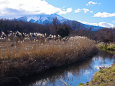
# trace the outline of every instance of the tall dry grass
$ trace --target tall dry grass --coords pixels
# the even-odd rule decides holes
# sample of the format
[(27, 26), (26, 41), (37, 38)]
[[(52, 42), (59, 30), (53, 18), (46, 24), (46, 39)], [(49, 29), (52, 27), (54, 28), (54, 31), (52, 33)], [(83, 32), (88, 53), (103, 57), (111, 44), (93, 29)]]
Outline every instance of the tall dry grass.
[(64, 41), (57, 41), (53, 40), (40, 43), (38, 39), (38, 41), (20, 42), (22, 41), (15, 43), (17, 42), (0, 42), (0, 77), (9, 76), (15, 76), (20, 77), (27, 76), (30, 74), (37, 73), (35, 72), (40, 72), (43, 70), (50, 69), (48, 68), (69, 64), (73, 62), (83, 60), (81, 59), (87, 58), (95, 52), (95, 41), (89, 39), (85, 37), (76, 36), (74, 37), (70, 37), (68, 40)]

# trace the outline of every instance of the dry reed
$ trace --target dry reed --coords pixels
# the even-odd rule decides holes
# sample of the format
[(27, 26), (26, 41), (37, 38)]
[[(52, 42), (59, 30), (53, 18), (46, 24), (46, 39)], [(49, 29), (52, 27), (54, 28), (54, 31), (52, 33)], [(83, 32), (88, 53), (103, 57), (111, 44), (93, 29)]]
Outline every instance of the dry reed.
[(89, 39), (85, 37), (76, 36), (74, 37), (70, 37), (68, 40), (64, 41), (57, 41), (53, 40), (40, 43), (38, 39), (38, 41), (21, 42), (0, 42), (0, 77), (4, 77), (6, 76), (10, 77), (14, 76), (19, 77), (27, 76), (34, 73), (37, 73), (50, 68), (53, 67), (57, 67), (63, 65), (69, 64), (73, 62), (78, 61), (82, 59), (87, 58), (95, 52), (95, 41)]

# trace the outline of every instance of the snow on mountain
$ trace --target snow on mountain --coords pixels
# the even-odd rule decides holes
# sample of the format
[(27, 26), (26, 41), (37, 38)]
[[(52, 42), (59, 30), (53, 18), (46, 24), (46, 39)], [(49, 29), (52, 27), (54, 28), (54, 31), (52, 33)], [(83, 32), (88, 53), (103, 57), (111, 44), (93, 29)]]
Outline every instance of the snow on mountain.
[(55, 14), (48, 15), (46, 14), (40, 14), (38, 15), (29, 15), (18, 18), (16, 19), (19, 20), (27, 22), (35, 23), (42, 24), (47, 24), (45, 23), (51, 24), (54, 18), (57, 18), (60, 23), (65, 23), (69, 25), (74, 29), (79, 29), (77, 28), (81, 29), (85, 29), (83, 28), (88, 29), (92, 28), (92, 31), (96, 31), (104, 27), (95, 26), (91, 25), (87, 25), (79, 22), (67, 19), (59, 15)]
[(68, 20), (56, 14), (47, 15), (45, 14), (41, 14), (39, 15), (30, 15), (18, 18), (17, 19), (17, 20), (21, 20), (22, 21), (36, 23), (43, 24), (48, 23), (52, 23), (53, 19), (56, 18), (61, 22), (65, 22), (63, 21)]

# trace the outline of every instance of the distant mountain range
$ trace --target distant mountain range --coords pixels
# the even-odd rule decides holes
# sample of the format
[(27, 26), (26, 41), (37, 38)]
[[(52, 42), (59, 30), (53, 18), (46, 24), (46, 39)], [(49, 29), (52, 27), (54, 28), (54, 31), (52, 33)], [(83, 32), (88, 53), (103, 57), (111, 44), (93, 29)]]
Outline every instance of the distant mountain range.
[(55, 14), (48, 15), (46, 14), (41, 14), (37, 15), (31, 15), (23, 16), (19, 18), (18, 18), (15, 20), (21, 21), (34, 23), (43, 24), (52, 24), (53, 19), (56, 18), (57, 18), (60, 23), (64, 23), (69, 25), (74, 29), (84, 29), (88, 30), (91, 29), (92, 31), (96, 31), (103, 28), (104, 27), (95, 26), (91, 25), (87, 25), (79, 22), (77, 21), (67, 19), (59, 15)]

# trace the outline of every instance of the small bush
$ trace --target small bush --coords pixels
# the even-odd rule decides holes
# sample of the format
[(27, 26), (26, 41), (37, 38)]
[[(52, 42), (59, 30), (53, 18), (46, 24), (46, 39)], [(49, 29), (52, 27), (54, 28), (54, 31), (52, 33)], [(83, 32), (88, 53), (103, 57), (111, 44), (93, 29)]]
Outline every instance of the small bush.
[(84, 83), (80, 83), (79, 86), (82, 86), (83, 84)]
[(104, 69), (102, 69), (98, 72), (103, 73), (104, 73)]

